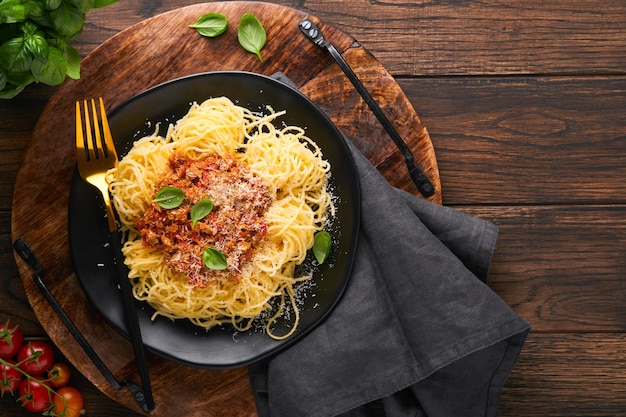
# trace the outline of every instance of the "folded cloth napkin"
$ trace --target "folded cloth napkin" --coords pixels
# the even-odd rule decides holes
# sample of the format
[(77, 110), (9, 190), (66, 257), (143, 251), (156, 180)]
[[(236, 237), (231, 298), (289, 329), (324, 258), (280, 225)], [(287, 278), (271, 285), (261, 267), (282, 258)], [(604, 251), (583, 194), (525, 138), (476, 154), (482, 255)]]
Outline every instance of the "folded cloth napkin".
[(362, 417), (371, 415), (447, 417), (496, 416), (502, 386), (516, 362), (529, 330), (529, 325), (508, 306), (485, 284), (497, 235), (495, 224), (423, 200), (392, 186), (348, 140), (361, 183), (361, 226), (352, 274), (344, 294), (335, 308), (321, 324), (292, 346), (270, 358), (249, 366), (249, 373), (259, 417)]

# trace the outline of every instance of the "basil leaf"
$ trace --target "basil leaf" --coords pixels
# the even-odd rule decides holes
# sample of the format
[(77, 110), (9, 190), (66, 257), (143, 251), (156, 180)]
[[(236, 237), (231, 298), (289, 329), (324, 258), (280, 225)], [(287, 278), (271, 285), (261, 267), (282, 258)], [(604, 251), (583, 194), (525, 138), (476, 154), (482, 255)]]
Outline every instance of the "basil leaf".
[(260, 21), (252, 14), (247, 13), (242, 16), (237, 29), (238, 31), (238, 40), (242, 47), (249, 52), (256, 54), (260, 61), (262, 61), (261, 50), (266, 45), (266, 32)]
[(45, 59), (47, 56), (49, 51), (49, 47), (48, 43), (41, 32), (36, 32), (31, 34), (25, 34), (24, 38), (25, 48), (32, 53), (35, 57)]
[(47, 10), (54, 10), (58, 8), (61, 4), (62, 2), (62, 0), (44, 0), (44, 5)]
[(69, 38), (81, 32), (85, 23), (85, 14), (76, 6), (67, 2), (62, 2), (56, 9), (50, 12), (50, 21), (53, 28), (55, 30), (61, 35)]
[(22, 72), (30, 70), (33, 57), (26, 47), (25, 42), (23, 37), (18, 37), (9, 40), (0, 46), (0, 64), (7, 70), (13, 72)]
[(67, 64), (60, 50), (54, 47), (50, 47), (46, 59), (37, 58), (32, 61), (31, 71), (35, 80), (51, 86), (55, 86), (61, 84), (65, 79), (67, 72)]
[(40, 1), (32, 0), (25, 2), (25, 6), (27, 11), (27, 17), (32, 18), (40, 17), (44, 15), (44, 8)]
[(67, 76), (73, 79), (80, 79), (80, 55), (76, 49), (70, 45), (66, 45), (62, 50), (62, 52), (67, 64)]
[(26, 6), (22, 4), (22, 0), (5, 0), (0, 2), (0, 16), (2, 16), (2, 23), (12, 23), (21, 22), (25, 20), (28, 11)]
[(325, 231), (320, 231), (315, 234), (314, 237), (313, 253), (319, 264), (323, 264), (323, 263), (329, 255), (332, 244), (332, 240), (330, 234)]
[(91, 9), (94, 7), (95, 0), (66, 0), (64, 1), (68, 1), (73, 4), (80, 10), (85, 13), (86, 13)]
[(13, 84), (8, 84), (1, 90), (0, 91), (0, 99), (10, 99), (18, 95), (26, 86), (26, 84), (15, 85)]
[(209, 13), (200, 17), (196, 22), (188, 27), (196, 29), (199, 34), (206, 37), (215, 37), (220, 35), (226, 31), (228, 24), (226, 17), (224, 15), (216, 13)]
[(192, 206), (191, 211), (192, 228), (195, 226), (196, 222), (207, 216), (211, 212), (213, 208), (213, 204), (212, 200), (208, 199), (202, 199), (197, 203)]
[(184, 200), (184, 191), (178, 187), (170, 186), (165, 186), (158, 192), (153, 202), (155, 202), (165, 209), (172, 209), (176, 208), (180, 206)]
[(21, 72), (7, 72), (7, 83), (13, 84), (17, 86), (22, 85), (24, 86), (31, 83), (35, 81), (31, 71), (25, 71)]
[(203, 262), (209, 269), (216, 270), (223, 270), (227, 268), (227, 260), (225, 256), (222, 252), (215, 248), (205, 248), (202, 255)]

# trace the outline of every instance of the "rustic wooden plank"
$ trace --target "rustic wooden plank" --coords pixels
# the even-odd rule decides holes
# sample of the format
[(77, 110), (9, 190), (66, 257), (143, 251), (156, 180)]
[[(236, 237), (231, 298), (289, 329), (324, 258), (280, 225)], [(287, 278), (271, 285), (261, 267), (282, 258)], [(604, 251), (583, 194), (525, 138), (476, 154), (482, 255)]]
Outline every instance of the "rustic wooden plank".
[(462, 207), (463, 211), (492, 221), (498, 225), (500, 232), (489, 277), (490, 286), (510, 305), (531, 324), (536, 331), (571, 332), (591, 331), (595, 332), (626, 331), (626, 310), (623, 305), (626, 298), (626, 286), (623, 281), (626, 274), (626, 259), (623, 253), (626, 242), (626, 205), (614, 206), (556, 206), (534, 207)]
[(626, 351), (623, 347), (626, 343), (626, 333), (610, 334), (540, 334), (530, 333), (517, 365), (506, 384), (500, 403), (500, 417), (518, 416), (533, 417), (557, 416), (580, 417), (607, 416), (622, 416), (626, 407)]
[[(531, 0), (460, 2), (454, 0), (409, 2), (402, 0), (381, 1), (377, 0), (361, 0), (348, 2), (331, 0), (280, 0), (274, 2), (310, 13), (352, 35), (367, 49), (375, 55), (392, 74), (405, 76), (416, 75), (551, 74), (624, 74), (626, 70), (626, 3), (620, 0), (607, 0), (600, 4), (583, 0)], [(80, 41), (82, 52), (92, 49), (104, 40), (102, 35), (112, 36), (118, 31), (155, 14), (197, 2), (190, 0), (166, 0), (155, 2), (126, 0), (108, 8), (90, 11), (86, 30)]]
[(626, 56), (626, 4), (619, 0), (603, 1), (600, 8), (597, 3), (584, 0), (559, 0), (547, 2), (540, 0), (461, 2), (453, 0), (408, 2), (403, 0), (380, 1), (376, 0), (363, 0), (347, 3), (330, 0), (322, 1), (305, 1), (301, 6), (322, 19), (327, 17), (330, 22), (340, 16), (339, 28), (351, 34), (370, 51), (395, 75), (547, 74), (560, 73), (577, 74), (600, 73), (624, 73)]
[(541, 204), (626, 202), (626, 188), (622, 185), (626, 174), (626, 160), (623, 156), (626, 146), (626, 77), (507, 77), (501, 78), (469, 78), (403, 79), (399, 82), (429, 131), (434, 145), (441, 177), (444, 204)]
[(7, 211), (11, 209), (13, 190), (17, 171), (22, 161), (24, 152), (29, 140), (37, 119), (33, 114), (40, 114), (54, 88), (42, 85), (34, 85), (12, 100), (0, 100), (0, 151), (2, 155), (0, 162), (0, 210)]
[(2, 211), (0, 214), (0, 271), (2, 271), (0, 282), (0, 290), (2, 294), (2, 302), (0, 305), (0, 322), (4, 323), (7, 317), (16, 317), (25, 334), (31, 336), (44, 336), (45, 332), (36, 318), (33, 311), (28, 303), (22, 282), (19, 278), (18, 272), (14, 260), (13, 250), (11, 242), (10, 221), (10, 213)]

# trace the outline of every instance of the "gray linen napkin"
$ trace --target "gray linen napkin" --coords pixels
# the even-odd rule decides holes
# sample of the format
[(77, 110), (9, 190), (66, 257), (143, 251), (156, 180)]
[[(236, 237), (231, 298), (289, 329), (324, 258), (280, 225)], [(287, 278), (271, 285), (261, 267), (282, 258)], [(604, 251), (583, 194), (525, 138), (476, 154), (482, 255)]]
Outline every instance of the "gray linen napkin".
[(353, 271), (344, 295), (325, 321), (291, 347), (266, 360), (250, 365), (249, 372), (259, 417), (361, 417), (373, 415), (447, 417), (496, 416), (501, 389), (516, 362), (529, 330), (529, 325), (501, 300), (485, 283), (498, 230), (493, 224), (449, 208), (436, 205), (392, 187), (348, 140), (356, 164), (361, 184), (362, 210), (361, 227)]

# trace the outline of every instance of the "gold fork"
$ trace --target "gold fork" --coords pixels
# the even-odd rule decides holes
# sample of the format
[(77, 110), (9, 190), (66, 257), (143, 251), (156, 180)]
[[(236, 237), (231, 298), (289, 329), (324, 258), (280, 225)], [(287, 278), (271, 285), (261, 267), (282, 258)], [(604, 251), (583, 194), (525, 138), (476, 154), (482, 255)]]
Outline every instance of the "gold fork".
[(76, 153), (78, 168), (81, 177), (87, 182), (98, 188), (104, 200), (110, 232), (116, 231), (118, 228), (110, 198), (106, 178), (107, 171), (117, 167), (118, 160), (102, 98), (99, 98), (99, 104), (101, 117), (102, 133), (99, 127), (95, 100), (91, 99), (91, 112), (92, 116), (90, 120), (88, 101), (83, 102), (85, 117), (85, 128), (86, 140), (84, 135), (81, 115), (80, 102), (76, 101)]
[(109, 193), (106, 177), (108, 170), (117, 167), (118, 160), (102, 97), (99, 102), (100, 124), (98, 120), (98, 113), (95, 100), (84, 101), (82, 105), (85, 114), (84, 121), (84, 133), (81, 112), (81, 103), (76, 101), (76, 156), (78, 169), (81, 178), (98, 189), (104, 200), (113, 251), (113, 258), (118, 269), (120, 285), (126, 321), (134, 352), (143, 389), (127, 380), (127, 386), (133, 393), (138, 403), (146, 412), (150, 412), (154, 407), (146, 359), (131, 286), (124, 264), (118, 261), (122, 259), (121, 248), (121, 237)]

